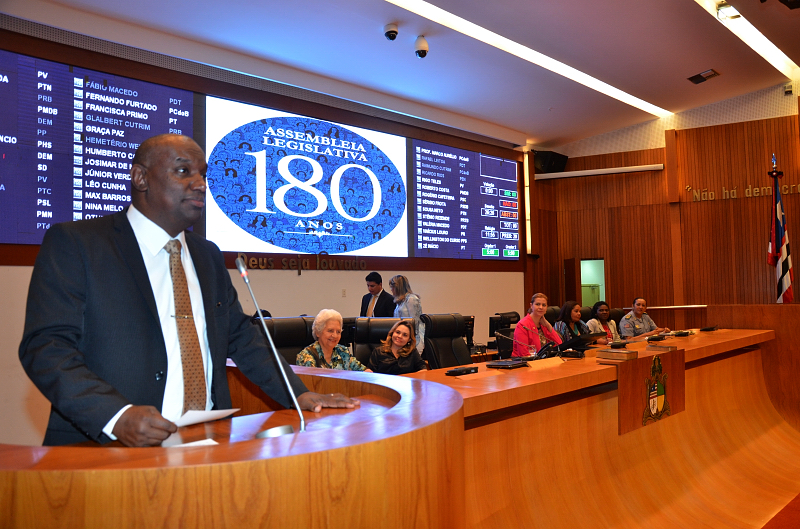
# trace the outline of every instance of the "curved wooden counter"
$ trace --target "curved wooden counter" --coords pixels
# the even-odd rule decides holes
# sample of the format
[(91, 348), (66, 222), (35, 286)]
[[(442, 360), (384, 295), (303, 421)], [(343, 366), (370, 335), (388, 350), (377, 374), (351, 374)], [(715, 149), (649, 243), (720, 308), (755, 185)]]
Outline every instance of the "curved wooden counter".
[[(665, 341), (685, 349), (685, 411), (624, 435), (618, 435), (618, 392), (615, 382), (602, 382), (610, 376), (615, 379), (616, 366), (598, 366), (592, 357), (543, 369), (522, 369), (481, 376), (484, 371), (449, 382), (440, 370), (413, 376), (449, 384), (464, 396), (467, 527), (503, 528), (508, 527), (578, 528), (646, 527), (653, 528), (698, 527), (759, 528), (800, 492), (800, 434), (777, 413), (766, 391), (761, 356), (782, 354), (771, 347), (774, 331), (724, 330)], [(518, 403), (518, 392), (539, 393), (538, 401)]]
[[(4, 527), (234, 527), (436, 527), (464, 525), (463, 464), (463, 413), (461, 396), (447, 387), (399, 377), (295, 368), (319, 392), (341, 392), (349, 396), (365, 396), (365, 407), (353, 410), (325, 410), (320, 414), (307, 413), (307, 431), (271, 439), (224, 442), (216, 446), (158, 448), (38, 447), (0, 445), (0, 518)], [(231, 440), (278, 423), (300, 423), (295, 412), (289, 410), (228, 420)], [(188, 428), (220, 431), (218, 423)]]

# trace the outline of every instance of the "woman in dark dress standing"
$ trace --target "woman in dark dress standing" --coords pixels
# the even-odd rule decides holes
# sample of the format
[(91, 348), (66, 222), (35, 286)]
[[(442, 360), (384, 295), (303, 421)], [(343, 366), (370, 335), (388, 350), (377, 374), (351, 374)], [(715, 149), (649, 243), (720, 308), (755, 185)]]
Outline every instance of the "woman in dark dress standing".
[(414, 330), (409, 321), (400, 321), (391, 328), (386, 339), (372, 353), (368, 362), (367, 367), (376, 373), (398, 375), (416, 372), (426, 369), (426, 365), (417, 350)]

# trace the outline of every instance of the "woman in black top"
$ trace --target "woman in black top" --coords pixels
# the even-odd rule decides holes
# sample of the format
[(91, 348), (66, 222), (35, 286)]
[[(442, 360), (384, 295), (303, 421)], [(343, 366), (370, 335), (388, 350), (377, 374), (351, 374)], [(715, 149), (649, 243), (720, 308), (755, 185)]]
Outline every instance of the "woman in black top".
[(367, 367), (376, 373), (399, 375), (425, 370), (426, 365), (416, 348), (415, 333), (409, 321), (400, 321), (391, 328), (386, 339), (372, 353), (368, 362)]

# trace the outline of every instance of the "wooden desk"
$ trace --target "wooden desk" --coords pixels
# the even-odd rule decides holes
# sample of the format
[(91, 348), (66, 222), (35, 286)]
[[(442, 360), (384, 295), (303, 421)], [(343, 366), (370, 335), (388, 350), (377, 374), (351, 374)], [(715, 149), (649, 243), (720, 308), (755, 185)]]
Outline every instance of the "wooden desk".
[[(539, 400), (561, 396), (580, 390), (617, 381), (616, 366), (597, 364), (594, 351), (590, 349), (585, 358), (551, 363), (547, 369), (535, 369), (537, 362), (531, 363), (535, 368), (507, 370), (490, 369), (478, 363), (478, 373), (459, 377), (445, 376), (446, 369), (419, 372), (403, 376), (445, 384), (459, 392), (464, 400), (464, 412), (465, 418)], [(698, 333), (685, 337), (672, 337), (658, 343), (666, 345), (675, 345), (685, 350), (685, 359), (688, 363), (712, 356), (756, 345), (774, 339), (774, 331), (763, 330), (721, 329), (710, 333)], [(644, 351), (647, 342), (630, 342), (628, 349)]]
[[(765, 388), (761, 355), (782, 354), (769, 349), (774, 331), (723, 330), (660, 342), (685, 349), (685, 412), (620, 436), (618, 432), (618, 399), (615, 366), (601, 366), (591, 357), (543, 368), (491, 373), (482, 365), (477, 374), (454, 379), (437, 370), (410, 376), (449, 385), (464, 397), (467, 527), (653, 527), (760, 527), (800, 492), (800, 434), (775, 411)], [(645, 348), (644, 342), (630, 347)]]
[(187, 441), (211, 436), (222, 443), (217, 446), (138, 448), (37, 447), (0, 445), (0, 520), (3, 527), (254, 527), (427, 527), (464, 526), (463, 463), (463, 417), (461, 396), (447, 387), (420, 381), (365, 373), (334, 372), (295, 367), (296, 371), (318, 391), (365, 396), (365, 406), (354, 410), (325, 410), (319, 414), (308, 413), (307, 432), (260, 440), (251, 439), (255, 432), (274, 425), (299, 422), (295, 412), (286, 410), (183, 428)]

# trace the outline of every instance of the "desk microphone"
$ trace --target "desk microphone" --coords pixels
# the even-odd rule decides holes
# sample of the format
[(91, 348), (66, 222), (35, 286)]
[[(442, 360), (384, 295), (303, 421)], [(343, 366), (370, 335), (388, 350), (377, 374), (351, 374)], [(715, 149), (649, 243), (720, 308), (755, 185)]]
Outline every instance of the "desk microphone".
[[(284, 369), (282, 359), (277, 351), (271, 336), (268, 330), (263, 316), (257, 302), (249, 281), (248, 273), (244, 262), (242, 258), (237, 258), (235, 262), (237, 268), (247, 286), (254, 304), (265, 334), (268, 340), (272, 352), (293, 403), (300, 417), (300, 432), (305, 432), (305, 424), (304, 417), (294, 391), (289, 381)], [(293, 428), (288, 425), (272, 428), (258, 434), (257, 438), (272, 437), (293, 432)], [(272, 430), (284, 430), (279, 433)]]

